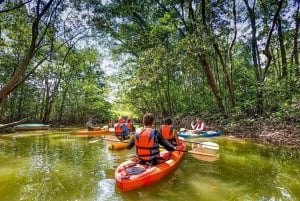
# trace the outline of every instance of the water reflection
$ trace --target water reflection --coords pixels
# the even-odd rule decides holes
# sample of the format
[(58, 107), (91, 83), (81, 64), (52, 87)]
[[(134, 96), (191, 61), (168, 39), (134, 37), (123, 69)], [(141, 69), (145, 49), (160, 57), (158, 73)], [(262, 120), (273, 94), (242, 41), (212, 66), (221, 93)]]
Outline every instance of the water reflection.
[(209, 162), (198, 159), (187, 153), (179, 167), (171, 174), (158, 183), (132, 192), (122, 193), (115, 187), (114, 170), (120, 163), (134, 155), (134, 150), (120, 150), (110, 151), (105, 143), (98, 139), (82, 137), (76, 137), (76, 130), (48, 130), (50, 131), (21, 133), (0, 136), (0, 192), (1, 200), (11, 201), (20, 200), (50, 200), (107, 201), (133, 201), (137, 200), (150, 201), (156, 200), (163, 201), (181, 201), (197, 200), (204, 201), (235, 200), (239, 201), (252, 200), (285, 200), (292, 201), (300, 200), (300, 173), (299, 152), (293, 152), (288, 150), (256, 145), (245, 141), (231, 140), (224, 138), (211, 139), (220, 145), (219, 156), (217, 160)]

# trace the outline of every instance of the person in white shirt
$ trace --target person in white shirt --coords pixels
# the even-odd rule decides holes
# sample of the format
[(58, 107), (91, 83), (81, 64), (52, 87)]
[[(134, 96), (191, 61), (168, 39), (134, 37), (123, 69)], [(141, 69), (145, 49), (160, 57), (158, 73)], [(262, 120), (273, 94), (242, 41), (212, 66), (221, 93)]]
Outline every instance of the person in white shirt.
[(201, 132), (206, 130), (206, 126), (205, 123), (200, 119), (202, 118), (197, 118), (196, 122), (192, 121), (191, 124), (192, 130), (193, 128), (192, 132), (195, 133), (201, 133)]

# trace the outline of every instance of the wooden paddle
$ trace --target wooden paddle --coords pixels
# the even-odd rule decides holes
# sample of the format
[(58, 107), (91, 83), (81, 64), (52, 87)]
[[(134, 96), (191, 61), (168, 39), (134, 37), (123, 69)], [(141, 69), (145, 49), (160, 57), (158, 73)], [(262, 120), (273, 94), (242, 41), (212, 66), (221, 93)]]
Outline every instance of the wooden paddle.
[(209, 142), (196, 142), (183, 140), (186, 142), (196, 144), (202, 145), (204, 147), (210, 149), (219, 150), (219, 145), (217, 143)]
[(210, 162), (216, 161), (218, 159), (219, 155), (214, 152), (209, 152), (212, 150), (206, 149), (193, 148), (192, 150), (176, 150), (182, 152), (187, 152), (191, 154), (192, 156), (193, 157), (198, 160)]
[(99, 141), (100, 140), (102, 139), (97, 139), (95, 140), (90, 140), (89, 143), (95, 143)]
[[(174, 151), (185, 152), (190, 153), (193, 157), (199, 160), (206, 161), (210, 161), (208, 162), (215, 161), (217, 159), (218, 155), (214, 153), (207, 153), (207, 152), (204, 148), (202, 151), (202, 149), (194, 146), (192, 150), (176, 150)], [(111, 139), (103, 137), (102, 139), (105, 140), (113, 142), (119, 142), (128, 143), (128, 141), (121, 141), (117, 139)], [(177, 137), (175, 134), (175, 138)], [(201, 143), (196, 143), (199, 144)], [(203, 144), (202, 142), (201, 144)], [(214, 147), (216, 147), (215, 145)]]

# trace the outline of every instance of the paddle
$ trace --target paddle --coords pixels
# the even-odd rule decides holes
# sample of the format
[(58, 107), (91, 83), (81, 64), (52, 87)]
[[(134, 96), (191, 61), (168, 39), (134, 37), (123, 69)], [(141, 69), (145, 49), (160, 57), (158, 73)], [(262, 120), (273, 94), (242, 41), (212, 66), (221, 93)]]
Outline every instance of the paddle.
[[(191, 150), (176, 150), (174, 151), (185, 152), (190, 153), (193, 157), (199, 160), (206, 161), (215, 161), (217, 159), (218, 155), (215, 153), (204, 153), (208, 151), (207, 150), (197, 147), (193, 147), (193, 149)], [(101, 139), (108, 141), (115, 142), (129, 143), (127, 142), (129, 141), (121, 141), (117, 139), (114, 139), (102, 137)], [(215, 152), (217, 146), (217, 150), (218, 148), (218, 144), (214, 145), (213, 143), (212, 146)], [(196, 141), (196, 144), (205, 144), (205, 142), (203, 143), (197, 143)], [(177, 137), (175, 133), (175, 138)], [(195, 143), (194, 141), (193, 143)]]
[(219, 150), (219, 145), (217, 143), (209, 142), (196, 142), (184, 140), (186, 142), (196, 144), (202, 145), (203, 148), (213, 149), (215, 150)]
[[(183, 140), (186, 142), (193, 143), (192, 146), (192, 150), (188, 151), (183, 151), (190, 153), (195, 159), (205, 161), (212, 162), (218, 159), (218, 154), (216, 153), (219, 148), (219, 145), (215, 143), (209, 142), (195, 142)], [(175, 139), (179, 140), (178, 139), (178, 135), (176, 131), (174, 134)], [(200, 145), (202, 146), (199, 146)]]
[(128, 143), (128, 140), (131, 138), (127, 139), (126, 139), (123, 141), (116, 139), (114, 139), (102, 137), (101, 139), (103, 140), (115, 142), (119, 142)]
[(102, 139), (95, 139), (97, 140), (92, 140), (88, 142), (90, 143), (95, 143), (101, 140)]
[(200, 152), (200, 155), (199, 152), (195, 151), (191, 150), (193, 151), (189, 151), (189, 152), (192, 156), (194, 158), (198, 160), (210, 162), (216, 161), (218, 159), (219, 155), (217, 154), (212, 154)]
[(191, 153), (192, 154), (199, 155), (208, 156), (215, 157), (218, 155), (216, 154), (210, 154), (202, 152), (200, 152), (192, 150), (174, 150), (176, 151), (183, 152)]

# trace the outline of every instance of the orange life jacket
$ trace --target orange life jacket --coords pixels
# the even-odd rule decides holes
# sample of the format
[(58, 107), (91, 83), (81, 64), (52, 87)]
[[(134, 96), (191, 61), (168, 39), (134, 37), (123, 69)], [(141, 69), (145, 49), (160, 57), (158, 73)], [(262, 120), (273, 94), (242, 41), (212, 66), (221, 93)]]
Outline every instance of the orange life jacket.
[(171, 125), (161, 125), (160, 127), (160, 131), (164, 139), (169, 140), (169, 141), (173, 139), (173, 126)]
[(115, 133), (116, 135), (120, 134), (121, 136), (122, 132), (122, 126), (121, 128), (122, 124), (120, 123), (118, 123), (115, 127)]
[(154, 159), (159, 157), (159, 145), (156, 141), (155, 136), (155, 129), (149, 128), (145, 128), (135, 134), (135, 139), (136, 153), (139, 158), (140, 159), (144, 161), (150, 161)]

